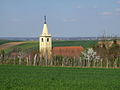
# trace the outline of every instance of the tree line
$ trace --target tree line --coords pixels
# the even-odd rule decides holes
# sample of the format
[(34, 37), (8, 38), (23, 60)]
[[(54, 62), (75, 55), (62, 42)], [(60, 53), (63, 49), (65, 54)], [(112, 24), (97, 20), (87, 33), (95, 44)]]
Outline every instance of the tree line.
[(60, 66), (64, 67), (68, 66), (73, 67), (80, 67), (84, 68), (87, 67), (87, 68), (91, 67), (96, 68), (94, 67), (103, 68), (116, 68), (120, 67), (120, 46), (117, 42), (117, 40), (114, 40), (111, 45), (111, 46), (105, 43), (110, 41), (103, 41), (103, 43), (95, 45), (91, 48), (89, 48), (85, 49), (82, 53), (81, 52), (79, 57), (71, 56), (73, 57), (71, 57), (56, 55), (51, 55), (51, 57), (49, 60), (48, 55), (44, 56), (37, 51), (35, 50), (29, 50), (25, 52), (20, 48), (15, 48), (11, 53), (7, 54), (6, 54), (4, 50), (1, 50), (0, 53), (0, 64), (15, 64), (31, 66)]

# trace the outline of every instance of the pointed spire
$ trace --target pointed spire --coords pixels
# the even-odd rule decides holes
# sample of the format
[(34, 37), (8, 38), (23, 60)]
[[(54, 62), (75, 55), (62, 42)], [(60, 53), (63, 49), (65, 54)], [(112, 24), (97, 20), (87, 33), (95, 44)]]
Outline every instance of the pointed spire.
[(44, 24), (46, 24), (46, 16), (44, 16)]
[(50, 36), (50, 33), (49, 35), (47, 25), (46, 20), (46, 16), (44, 16), (44, 24), (43, 29), (42, 36)]

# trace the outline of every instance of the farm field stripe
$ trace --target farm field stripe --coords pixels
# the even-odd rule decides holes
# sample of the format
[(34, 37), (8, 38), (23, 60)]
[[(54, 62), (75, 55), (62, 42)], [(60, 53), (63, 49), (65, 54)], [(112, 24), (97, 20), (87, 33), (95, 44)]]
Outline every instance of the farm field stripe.
[(11, 42), (7, 43), (0, 45), (0, 50), (1, 50), (11, 47), (25, 43), (26, 42)]

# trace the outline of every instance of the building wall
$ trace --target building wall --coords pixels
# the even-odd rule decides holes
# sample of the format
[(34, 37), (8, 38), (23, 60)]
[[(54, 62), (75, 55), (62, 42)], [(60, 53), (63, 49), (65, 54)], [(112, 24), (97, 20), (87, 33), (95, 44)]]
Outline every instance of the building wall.
[(39, 50), (41, 54), (46, 55), (50, 55), (51, 54), (52, 46), (52, 37), (50, 36), (40, 36), (39, 43)]

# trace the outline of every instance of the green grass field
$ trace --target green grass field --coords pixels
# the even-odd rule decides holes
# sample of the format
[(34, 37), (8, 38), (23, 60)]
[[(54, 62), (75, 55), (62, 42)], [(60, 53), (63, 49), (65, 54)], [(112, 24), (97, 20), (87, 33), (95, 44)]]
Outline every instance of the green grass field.
[(95, 40), (79, 40), (77, 41), (53, 41), (53, 47), (64, 46), (81, 46), (85, 48), (87, 48), (91, 47), (97, 43), (99, 41)]
[[(85, 48), (89, 48), (96, 44), (98, 41), (90, 40), (80, 40), (78, 41), (53, 41), (52, 43), (53, 47), (67, 46), (81, 46)], [(38, 50), (39, 46), (39, 42), (37, 41), (25, 41), (25, 43), (23, 44), (17, 45), (13, 47), (9, 48), (8, 47), (5, 51), (9, 53), (9, 52), (13, 51), (13, 49), (17, 48), (21, 48), (23, 52), (33, 50)]]
[(0, 90), (120, 90), (120, 69), (112, 69), (90, 68), (66, 67), (49, 67), (31, 66), (26, 66), (8, 65), (0, 65)]
[(3, 44), (11, 42), (16, 42), (18, 40), (0, 40), (0, 45)]
[(39, 47), (39, 43), (36, 41), (25, 41), (25, 43), (18, 45), (16, 45), (16, 46), (5, 49), (6, 54), (7, 53), (11, 52), (15, 49), (18, 48), (22, 50), (24, 52), (34, 50), (38, 50)]

